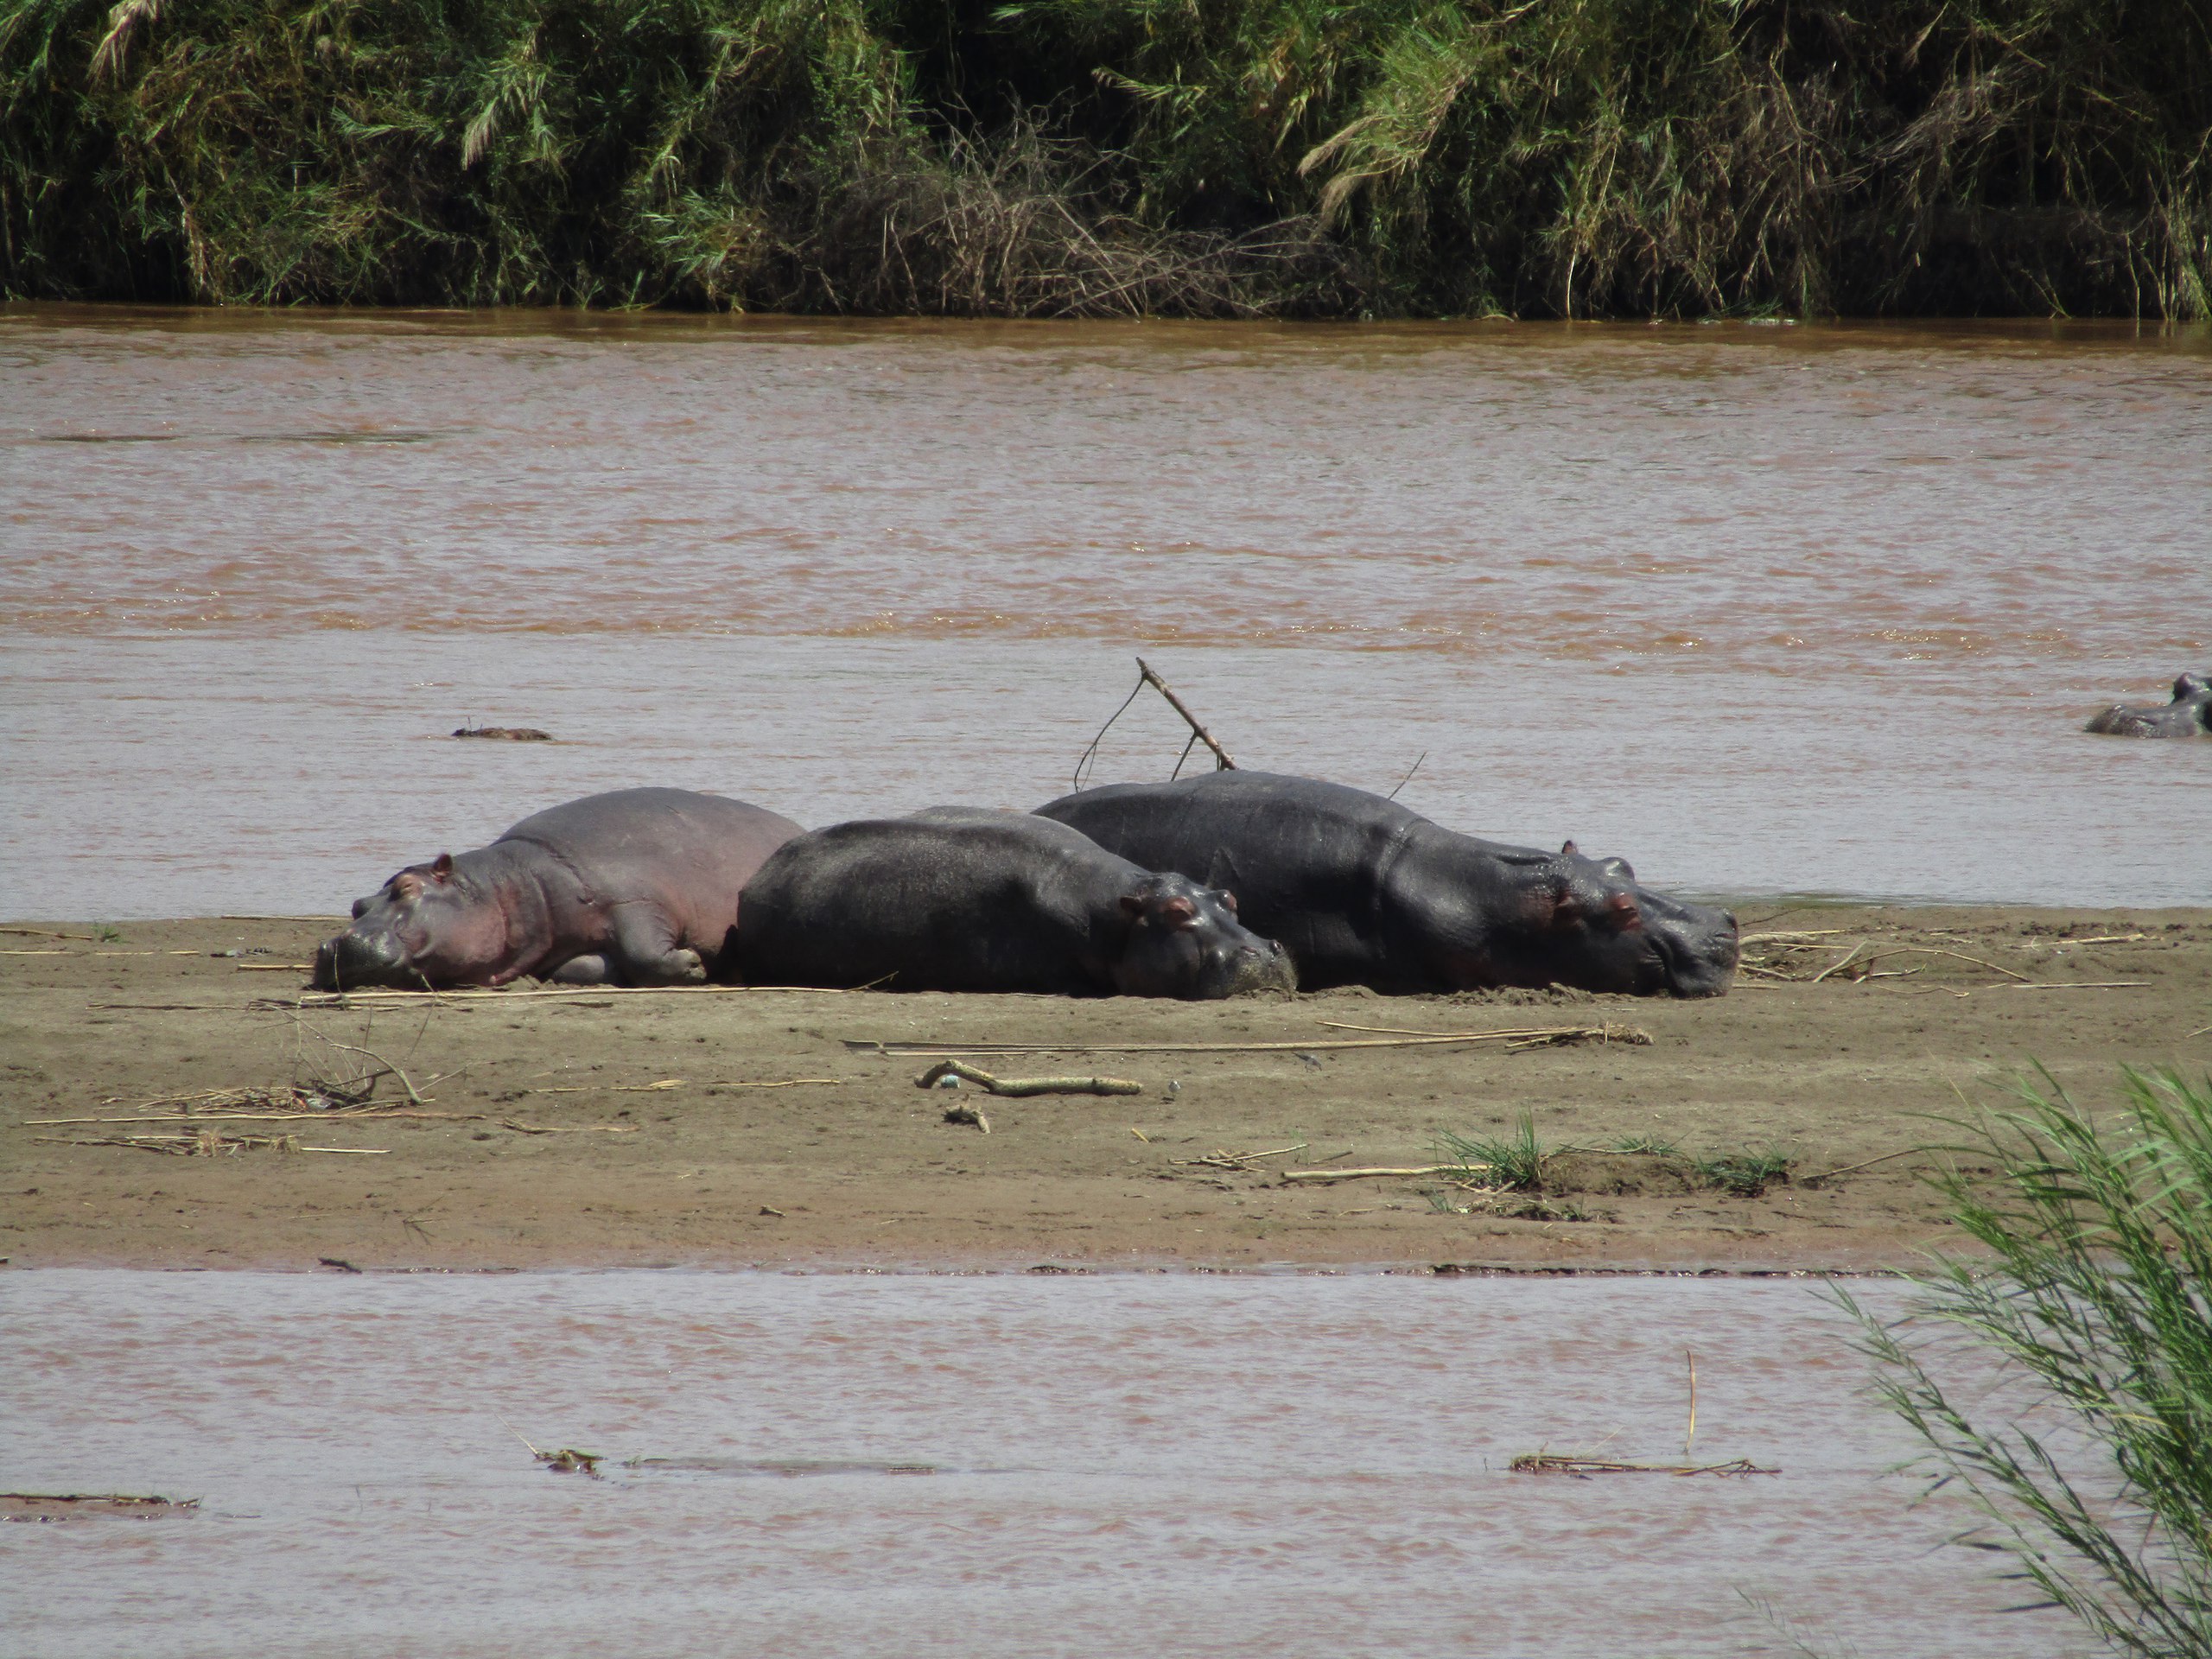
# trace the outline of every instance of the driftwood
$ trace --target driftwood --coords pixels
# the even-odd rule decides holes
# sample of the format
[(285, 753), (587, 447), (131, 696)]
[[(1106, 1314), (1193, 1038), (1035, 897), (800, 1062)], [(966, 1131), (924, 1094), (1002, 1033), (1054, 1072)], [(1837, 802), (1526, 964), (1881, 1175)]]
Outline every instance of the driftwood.
[(1136, 1081), (1103, 1077), (1045, 1077), (1027, 1078), (1002, 1078), (955, 1059), (946, 1059), (918, 1075), (915, 1086), (924, 1089), (935, 1088), (948, 1076), (975, 1084), (996, 1096), (1025, 1097), (1048, 1094), (1080, 1094), (1101, 1096), (1126, 1096), (1141, 1093), (1144, 1086)]
[(550, 734), (540, 728), (518, 727), (468, 725), (454, 730), (451, 734), (454, 738), (529, 742), (550, 742), (555, 741)]
[(1513, 1472), (1569, 1475), (1582, 1478), (1611, 1473), (1660, 1473), (1681, 1477), (1705, 1474), (1725, 1476), (1776, 1475), (1779, 1469), (1756, 1465), (1745, 1458), (1710, 1465), (1661, 1465), (1541, 1453), (1517, 1455), (1508, 1466)]
[(162, 1497), (106, 1494), (54, 1494), (0, 1492), (0, 1521), (54, 1522), (95, 1516), (118, 1516), (137, 1519), (188, 1518), (199, 1512), (199, 1499), (172, 1500)]

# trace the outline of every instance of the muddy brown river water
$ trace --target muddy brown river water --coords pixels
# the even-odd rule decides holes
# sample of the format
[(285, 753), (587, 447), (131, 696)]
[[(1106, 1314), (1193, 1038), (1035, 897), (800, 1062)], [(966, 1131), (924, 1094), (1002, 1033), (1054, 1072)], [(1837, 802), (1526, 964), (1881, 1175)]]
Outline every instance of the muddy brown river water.
[[(1147, 651), (1248, 764), (1328, 772), (1400, 798), (1459, 828), (1631, 856), (1648, 880), (1726, 894), (1807, 892), (2107, 905), (2212, 899), (2212, 745), (2101, 741), (2079, 728), (2104, 701), (2150, 696), (2212, 650), (2212, 336), (2099, 327), (1554, 327), (957, 325), (546, 315), (235, 314), (0, 307), (0, 915), (91, 918), (338, 908), (406, 859), (484, 840), (532, 809), (590, 789), (650, 780), (739, 792), (809, 822), (950, 800), (1029, 806), (1055, 796)], [(1149, 697), (1109, 737), (1097, 779), (1164, 774), (1185, 734)], [(467, 721), (545, 727), (562, 741), (512, 749), (443, 736)]]
[[(948, 801), (1030, 807), (1056, 795), (1147, 653), (1248, 765), (1329, 774), (1480, 834), (1630, 856), (1649, 881), (1701, 893), (2152, 906), (2212, 903), (2212, 746), (2086, 736), (2088, 715), (2212, 661), (2212, 334), (2093, 327), (954, 326), (563, 315), (243, 314), (0, 306), (0, 919), (337, 912), (404, 861), (481, 842), (532, 810), (591, 790), (652, 782), (740, 794), (810, 823)], [(1911, 1446), (1863, 1397), (1864, 1369), (1803, 1281), (609, 1273), (437, 1277), (41, 1270), (0, 1276), (0, 1488), (200, 1497), (192, 1517), (0, 1524), (0, 1656), (1050, 1655), (2060, 1656), (2083, 1650), (2066, 1623), (2025, 1611), (1948, 1537), (1964, 1517), (1883, 1472)], [(1538, 1447), (1671, 1459), (1683, 1433), (1687, 1350), (1698, 1356), (1698, 1455), (1775, 1465), (1773, 1477), (1532, 1478), (1506, 1465)], [(1149, 696), (1103, 743), (1096, 779), (1162, 776), (1185, 734)], [(601, 1479), (540, 1469), (500, 1418), (535, 1443), (613, 1453)], [(554, 744), (456, 743), (467, 721), (547, 728)]]
[[(1864, 1370), (1808, 1281), (1149, 1276), (927, 1278), (633, 1273), (462, 1277), (49, 1271), (1, 1280), (0, 1488), (199, 1497), (194, 1518), (0, 1525), (1, 1653), (29, 1656), (537, 1655), (1260, 1655), (1291, 1659), (1459, 1653), (1564, 1659), (1791, 1653), (2022, 1659), (2085, 1651), (2062, 1617), (2014, 1611), (1980, 1556), (1943, 1545), (1961, 1511), (1907, 1506), (1915, 1485), (1882, 1471), (1910, 1450), (1899, 1428), (1862, 1400)], [(1697, 1454), (1776, 1466), (1776, 1476), (1555, 1478), (1508, 1473), (1514, 1455), (1540, 1449), (1676, 1461), (1686, 1426), (1686, 1351), (1697, 1356)], [(610, 1455), (598, 1480), (541, 1470), (515, 1436)]]

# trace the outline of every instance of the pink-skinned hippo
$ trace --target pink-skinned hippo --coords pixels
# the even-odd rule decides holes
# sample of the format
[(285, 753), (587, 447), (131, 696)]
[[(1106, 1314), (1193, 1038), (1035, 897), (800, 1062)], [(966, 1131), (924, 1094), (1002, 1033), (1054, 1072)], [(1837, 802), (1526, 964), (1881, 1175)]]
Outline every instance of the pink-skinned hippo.
[(803, 827), (764, 808), (713, 795), (666, 788), (637, 788), (595, 795), (546, 810), (516, 823), (488, 847), (405, 868), (353, 907), (353, 925), (318, 949), (312, 981), (318, 989), (503, 984), (524, 975), (575, 984), (662, 985), (702, 982), (731, 960), (741, 889), (766, 860)]

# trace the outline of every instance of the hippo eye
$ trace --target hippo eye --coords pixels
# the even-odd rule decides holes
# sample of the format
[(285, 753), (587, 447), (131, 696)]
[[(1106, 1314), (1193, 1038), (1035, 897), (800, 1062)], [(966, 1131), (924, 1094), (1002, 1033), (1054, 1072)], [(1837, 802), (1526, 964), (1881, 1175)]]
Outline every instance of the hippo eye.
[(1224, 908), (1233, 915), (1238, 912), (1238, 906), (1235, 895), (1227, 890), (1219, 890), (1215, 895)]

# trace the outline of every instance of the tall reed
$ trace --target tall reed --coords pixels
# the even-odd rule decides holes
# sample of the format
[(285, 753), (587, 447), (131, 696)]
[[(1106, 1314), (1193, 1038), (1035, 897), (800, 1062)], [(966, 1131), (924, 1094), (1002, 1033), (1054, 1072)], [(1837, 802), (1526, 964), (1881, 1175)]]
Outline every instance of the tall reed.
[[(1842, 1293), (1877, 1369), (1880, 1395), (1927, 1445), (1926, 1464), (1936, 1484), (1955, 1483), (1973, 1498), (2021, 1575), (2120, 1651), (2144, 1656), (2212, 1656), (2212, 1081), (2193, 1086), (2176, 1072), (2126, 1072), (2117, 1120), (2099, 1123), (2044, 1072), (2021, 1081), (2018, 1109), (1986, 1117), (1955, 1152), (1994, 1172), (1994, 1179), (1955, 1172), (1939, 1181), (1961, 1228), (1988, 1255), (1947, 1257), (1915, 1281), (1918, 1294), (1904, 1319), (1885, 1322)], [(1956, 1356), (1941, 1338), (1947, 1331), (2001, 1363), (2006, 1383), (1962, 1393), (1940, 1379)]]

